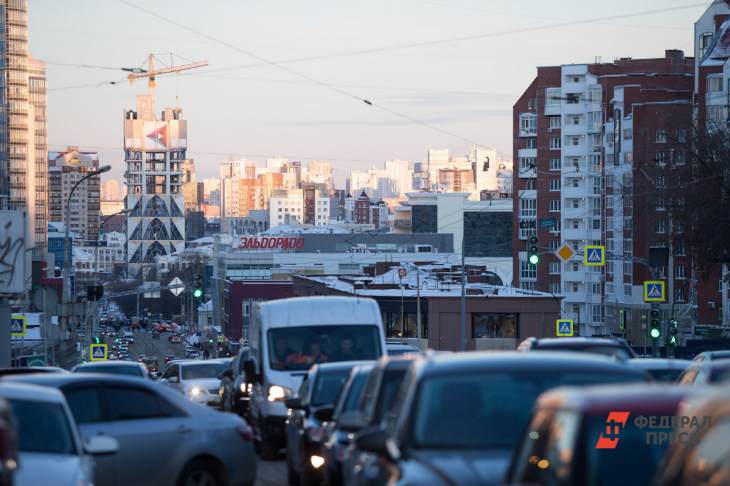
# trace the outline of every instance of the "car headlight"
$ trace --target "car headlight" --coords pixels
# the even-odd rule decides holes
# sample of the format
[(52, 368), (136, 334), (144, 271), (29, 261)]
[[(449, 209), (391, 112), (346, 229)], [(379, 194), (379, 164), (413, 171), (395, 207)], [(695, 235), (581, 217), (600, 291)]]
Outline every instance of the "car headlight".
[(313, 468), (317, 469), (321, 467), (325, 463), (325, 459), (323, 457), (316, 455), (312, 455), (310, 458), (310, 464), (311, 464)]
[(189, 391), (189, 395), (194, 398), (195, 398), (201, 395), (202, 391), (200, 387), (196, 386), (193, 386)]
[(249, 391), (248, 389), (248, 384), (246, 383), (241, 383), (239, 388), (241, 393), (247, 393), (245, 392)]
[(287, 396), (291, 394), (291, 389), (277, 385), (271, 385), (268, 389), (268, 396), (267, 398), (269, 402), (281, 401), (285, 400)]

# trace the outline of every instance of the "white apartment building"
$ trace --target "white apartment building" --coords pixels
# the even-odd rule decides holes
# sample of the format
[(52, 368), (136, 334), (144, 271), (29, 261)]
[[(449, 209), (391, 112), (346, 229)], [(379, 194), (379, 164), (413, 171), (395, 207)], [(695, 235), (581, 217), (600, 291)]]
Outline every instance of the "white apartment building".
[(302, 224), (304, 220), (304, 191), (301, 189), (289, 189), (287, 190), (274, 190), (269, 206), (269, 227), (272, 228), (282, 225), (293, 225)]

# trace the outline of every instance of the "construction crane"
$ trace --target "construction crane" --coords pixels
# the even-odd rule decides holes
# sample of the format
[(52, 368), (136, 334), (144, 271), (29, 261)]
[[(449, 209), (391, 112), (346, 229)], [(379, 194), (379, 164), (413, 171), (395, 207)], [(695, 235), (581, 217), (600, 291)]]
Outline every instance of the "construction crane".
[(208, 65), (208, 61), (202, 61), (179, 65), (177, 66), (166, 67), (159, 69), (155, 69), (153, 54), (149, 54), (147, 61), (148, 67), (146, 71), (130, 73), (127, 77), (131, 85), (136, 79), (143, 78), (147, 78), (149, 93), (154, 101), (154, 90), (156, 86), (156, 77), (159, 75), (179, 72), (206, 66)]

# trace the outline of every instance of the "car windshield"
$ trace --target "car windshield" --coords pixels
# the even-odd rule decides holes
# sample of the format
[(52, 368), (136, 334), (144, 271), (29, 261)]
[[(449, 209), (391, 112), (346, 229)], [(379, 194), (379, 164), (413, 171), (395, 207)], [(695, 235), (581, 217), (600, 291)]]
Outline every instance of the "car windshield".
[(71, 428), (66, 414), (61, 404), (19, 399), (9, 399), (18, 428), (19, 451), (26, 452), (73, 455), (77, 453)]
[(331, 362), (365, 360), (374, 360), (382, 355), (379, 330), (377, 326), (336, 326), (314, 326), (273, 329), (268, 332), (269, 358), (271, 368), (277, 370), (305, 370), (318, 363)]
[(189, 364), (182, 366), (182, 379), (184, 380), (216, 378), (226, 369), (228, 363), (203, 363), (199, 364)]
[(75, 372), (88, 373), (96, 373), (111, 374), (133, 376), (143, 376), (143, 370), (138, 366), (112, 365), (86, 365), (76, 369)]
[(317, 377), (312, 394), (311, 403), (314, 406), (332, 405), (337, 398), (344, 384), (348, 377), (350, 370), (345, 368), (344, 370), (328, 371), (325, 373), (320, 372)]
[(647, 371), (654, 380), (660, 382), (675, 382), (683, 372), (683, 369), (649, 369)]
[(345, 394), (342, 398), (344, 401), (339, 407), (338, 413), (356, 410), (368, 376), (368, 372), (359, 372), (354, 375)]
[(412, 433), (415, 444), (422, 448), (487, 448), (512, 449), (528, 421), (535, 401), (540, 394), (550, 388), (565, 385), (583, 385), (641, 381), (640, 375), (602, 372), (551, 370), (497, 370), (456, 375), (449, 374), (426, 378), (419, 387)]
[(391, 368), (385, 371), (378, 396), (374, 414), (371, 423), (375, 424), (379, 423), (383, 418), (385, 413), (391, 409), (399, 388), (407, 372), (407, 368), (399, 368), (395, 369)]

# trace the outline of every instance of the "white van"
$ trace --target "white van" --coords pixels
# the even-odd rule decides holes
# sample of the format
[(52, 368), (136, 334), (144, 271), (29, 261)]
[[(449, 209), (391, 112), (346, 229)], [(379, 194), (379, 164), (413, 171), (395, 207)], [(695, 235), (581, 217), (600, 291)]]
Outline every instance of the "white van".
[(324, 362), (375, 360), (385, 354), (385, 341), (380, 309), (375, 300), (355, 297), (322, 296), (291, 298), (255, 304), (249, 329), (250, 357), (244, 365), (247, 381), (253, 385), (250, 397), (250, 421), (255, 433), (257, 444), (264, 459), (273, 459), (279, 449), (284, 448), (286, 441), (285, 422), (287, 414), (286, 399), (298, 391), (304, 375), (313, 364)]

